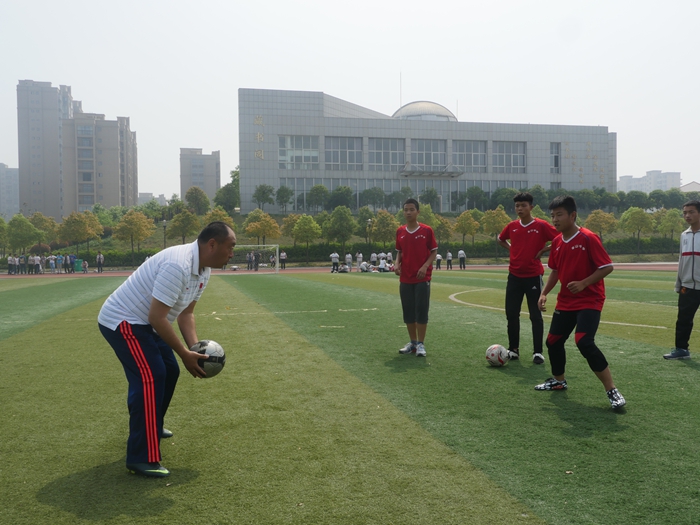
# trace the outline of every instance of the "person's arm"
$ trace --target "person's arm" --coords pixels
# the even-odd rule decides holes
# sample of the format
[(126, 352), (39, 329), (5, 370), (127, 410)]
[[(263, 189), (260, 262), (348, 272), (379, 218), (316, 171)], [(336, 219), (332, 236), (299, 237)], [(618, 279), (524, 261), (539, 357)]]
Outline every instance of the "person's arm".
[(611, 273), (614, 269), (612, 265), (609, 265), (595, 270), (590, 276), (583, 280), (579, 281), (572, 281), (565, 286), (574, 294), (576, 294), (582, 291), (587, 287), (598, 282)]
[(558, 278), (558, 270), (552, 270), (548, 277), (548, 279), (541, 293), (540, 297), (538, 301), (538, 307), (542, 312), (546, 311), (546, 305), (547, 295), (556, 285)]
[(420, 279), (424, 278), (427, 272), (428, 268), (432, 267), (432, 265), (436, 258), (437, 254), (437, 249), (433, 249), (428, 258), (418, 271), (416, 277)]
[(510, 250), (510, 244), (506, 241), (499, 238), (497, 238), (497, 243), (501, 246), (507, 250)]
[[(171, 307), (152, 297), (152, 299), (149, 311), (148, 321), (158, 334), (179, 356), (188, 372), (194, 376), (200, 378), (206, 375), (203, 369), (199, 365), (197, 361), (203, 357), (196, 352), (191, 352), (182, 342), (178, 337), (173, 327), (166, 317), (170, 311)], [(186, 343), (190, 346), (197, 342), (193, 312), (196, 301), (193, 301), (178, 317), (178, 325)]]
[(536, 258), (536, 259), (540, 259), (543, 255), (550, 252), (551, 248), (551, 242), (550, 244), (544, 247), (537, 253)]
[(394, 265), (394, 273), (398, 276), (400, 276), (401, 272), (401, 251), (397, 251), (397, 256)]

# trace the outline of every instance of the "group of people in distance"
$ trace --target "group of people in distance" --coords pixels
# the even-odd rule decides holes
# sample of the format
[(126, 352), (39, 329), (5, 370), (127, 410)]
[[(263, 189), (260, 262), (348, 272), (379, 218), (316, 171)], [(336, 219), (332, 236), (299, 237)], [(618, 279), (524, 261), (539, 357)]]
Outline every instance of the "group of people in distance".
[[(43, 255), (22, 255), (11, 254), (7, 257), (8, 261), (8, 275), (33, 274), (43, 274), (50, 270), (50, 274), (61, 273), (75, 273), (75, 267), (76, 255), (72, 254), (61, 254), (55, 255), (51, 253), (47, 256)], [(96, 257), (97, 273), (103, 273), (104, 256), (99, 250)], [(81, 264), (82, 273), (87, 273), (89, 266), (88, 262), (85, 258)]]
[[(363, 254), (359, 251), (355, 254), (357, 265), (357, 272), (372, 273), (394, 272), (393, 257), (391, 252), (387, 253), (381, 252), (378, 254), (374, 252), (371, 254), (369, 263), (363, 260)], [(352, 271), (353, 265), (353, 257), (351, 253), (346, 253), (344, 263), (340, 264), (340, 257), (336, 251), (329, 255), (332, 264), (331, 269), (331, 273), (348, 273)]]
[[(195, 322), (194, 309), (209, 280), (211, 269), (221, 267), (232, 257), (236, 239), (235, 232), (223, 222), (213, 222), (204, 228), (194, 243), (167, 248), (144, 262), (104, 303), (98, 317), (99, 330), (114, 350), (125, 371), (129, 386), (130, 433), (127, 444), (126, 467), (133, 472), (152, 477), (165, 477), (171, 473), (161, 465), (160, 440), (174, 435), (162, 425), (179, 376), (179, 366), (173, 352), (178, 354), (188, 372), (197, 379), (206, 375), (198, 363), (202, 356), (190, 350), (198, 341)], [(511, 359), (519, 359), (520, 307), (525, 296), (530, 314), (533, 337), (533, 363), (544, 364), (543, 346), (544, 328), (542, 312), (546, 311), (547, 296), (559, 282), (560, 287), (548, 334), (545, 340), (553, 376), (534, 388), (539, 391), (562, 391), (568, 388), (565, 373), (565, 344), (574, 329), (576, 346), (602, 384), (613, 410), (625, 406), (625, 399), (615, 386), (606, 358), (594, 341), (605, 299), (604, 278), (613, 271), (613, 264), (597, 235), (577, 225), (576, 203), (571, 196), (557, 196), (549, 205), (552, 223), (532, 217), (533, 199), (529, 193), (518, 193), (514, 199), (518, 218), (507, 225), (498, 237), (498, 242), (510, 251), (510, 261), (506, 292), (507, 329)], [(398, 353), (424, 357), (430, 298), (430, 284), (438, 247), (432, 228), (418, 221), (420, 207), (416, 199), (409, 199), (402, 205), (406, 223), (396, 231), (394, 272), (399, 278), (399, 290), (404, 320), (410, 340)], [(700, 201), (690, 201), (683, 206), (683, 216), (689, 227), (681, 236), (681, 253), (675, 289), (679, 294), (675, 349), (663, 358), (668, 359), (689, 359), (688, 344), (695, 314), (700, 306), (700, 251), (695, 249), (696, 236), (700, 231)], [(544, 269), (540, 259), (547, 252), (551, 271), (545, 285), (542, 280)], [(340, 272), (339, 257), (335, 252), (330, 256)], [(171, 325), (176, 319), (184, 344)], [(358, 265), (366, 264), (358, 251), (356, 258)], [(343, 265), (350, 268), (352, 258)]]

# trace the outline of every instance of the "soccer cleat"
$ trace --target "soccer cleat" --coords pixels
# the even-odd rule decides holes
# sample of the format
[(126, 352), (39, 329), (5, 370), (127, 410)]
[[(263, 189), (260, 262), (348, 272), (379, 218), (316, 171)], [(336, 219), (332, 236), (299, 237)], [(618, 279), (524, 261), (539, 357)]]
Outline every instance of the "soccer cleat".
[(625, 406), (626, 402), (625, 398), (624, 398), (615, 387), (609, 391), (606, 392), (611, 405), (612, 409), (617, 409)]
[(663, 358), (669, 360), (679, 360), (690, 359), (690, 353), (687, 349), (675, 348), (673, 351), (667, 354), (663, 355)]
[(519, 349), (514, 349), (508, 351), (509, 360), (518, 360), (519, 358)]
[(161, 437), (163, 439), (165, 439), (173, 437), (173, 432), (167, 429), (163, 428), (162, 430)]
[(538, 365), (543, 364), (544, 364), (545, 360), (544, 356), (540, 353), (534, 353), (533, 358), (533, 363)]
[(560, 381), (552, 377), (547, 379), (544, 383), (536, 385), (535, 390), (543, 391), (560, 390), (565, 390), (568, 388), (566, 380)]
[(160, 465), (160, 463), (157, 462), (153, 463), (142, 463), (128, 464), (126, 465), (127, 469), (133, 473), (138, 474), (149, 477), (166, 477), (170, 475), (170, 471), (164, 467)]
[(399, 349), (399, 353), (402, 354), (408, 354), (415, 353), (416, 349), (415, 345), (411, 342), (408, 342), (403, 348)]
[(419, 357), (425, 357), (426, 355), (426, 351), (423, 343), (418, 343), (416, 346), (416, 356)]

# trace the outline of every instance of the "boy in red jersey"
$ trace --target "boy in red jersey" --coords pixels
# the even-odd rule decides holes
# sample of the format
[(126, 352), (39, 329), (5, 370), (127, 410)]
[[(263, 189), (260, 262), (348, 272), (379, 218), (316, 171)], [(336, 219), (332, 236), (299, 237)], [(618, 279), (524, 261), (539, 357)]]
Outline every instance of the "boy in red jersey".
[(432, 265), (437, 253), (437, 243), (432, 228), (424, 224), (418, 222), (419, 204), (415, 199), (407, 199), (403, 206), (404, 215), (406, 219), (406, 225), (399, 227), (396, 236), (396, 246), (397, 254), (394, 271), (400, 278), (400, 294), (403, 312), (403, 318), (408, 330), (410, 341), (398, 352), (402, 354), (414, 353), (419, 357), (426, 357), (424, 342), (427, 329)]
[(552, 243), (548, 266), (552, 269), (538, 302), (540, 310), (545, 311), (547, 295), (560, 280), (561, 285), (546, 342), (553, 376), (535, 387), (536, 390), (567, 390), (565, 375), (566, 354), (564, 344), (575, 327), (575, 344), (587, 360), (590, 368), (603, 384), (612, 408), (617, 410), (627, 403), (615, 386), (605, 357), (595, 343), (594, 337), (598, 327), (605, 298), (604, 278), (613, 271), (613, 265), (598, 236), (589, 230), (576, 226), (576, 203), (571, 196), (559, 196), (552, 201), (549, 207), (555, 228), (561, 233)]
[(542, 354), (543, 345), (544, 323), (538, 306), (538, 302), (542, 288), (542, 276), (545, 271), (539, 258), (551, 248), (545, 245), (559, 234), (551, 224), (543, 220), (532, 217), (533, 199), (531, 193), (521, 192), (514, 197), (515, 209), (519, 219), (508, 224), (499, 235), (497, 239), (498, 243), (510, 252), (510, 261), (505, 300), (505, 308), (507, 320), (508, 346), (510, 359), (519, 359), (520, 314), (523, 297), (526, 297), (532, 326), (533, 344), (533, 363), (542, 365), (545, 360)]

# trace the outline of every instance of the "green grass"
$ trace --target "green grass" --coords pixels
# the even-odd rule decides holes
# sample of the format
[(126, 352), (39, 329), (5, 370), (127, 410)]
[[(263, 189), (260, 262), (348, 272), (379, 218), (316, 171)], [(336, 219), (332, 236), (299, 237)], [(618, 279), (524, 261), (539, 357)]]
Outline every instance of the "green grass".
[[(0, 389), (4, 415), (0, 433), (0, 523), (437, 523), (666, 524), (697, 523), (700, 516), (700, 462), (693, 450), (700, 423), (697, 361), (665, 362), (660, 356), (672, 346), (675, 315), (674, 272), (614, 272), (606, 281), (608, 297), (597, 340), (629, 405), (623, 413), (612, 413), (601, 385), (574, 348), (569, 349), (567, 392), (535, 392), (533, 386), (548, 376), (549, 370), (524, 359), (497, 370), (486, 365), (483, 352), (489, 344), (505, 342), (504, 270), (437, 272), (433, 279), (426, 360), (396, 353), (405, 341), (395, 276), (374, 274), (227, 275), (213, 278), (196, 311), (199, 336), (219, 340), (227, 350), (227, 367), (218, 378), (201, 381), (182, 375), (166, 423), (176, 437), (163, 443), (164, 463), (174, 474), (163, 481), (129, 476), (123, 467), (127, 422), (124, 372), (97, 330), (95, 318), (105, 296), (121, 282), (121, 278), (0, 280)], [(530, 347), (529, 321), (522, 316), (522, 350)]]

